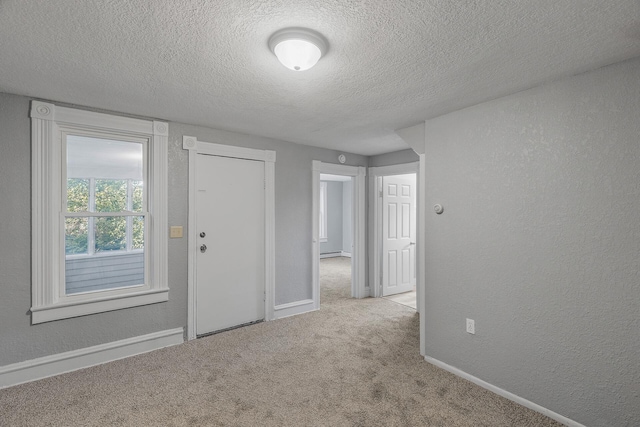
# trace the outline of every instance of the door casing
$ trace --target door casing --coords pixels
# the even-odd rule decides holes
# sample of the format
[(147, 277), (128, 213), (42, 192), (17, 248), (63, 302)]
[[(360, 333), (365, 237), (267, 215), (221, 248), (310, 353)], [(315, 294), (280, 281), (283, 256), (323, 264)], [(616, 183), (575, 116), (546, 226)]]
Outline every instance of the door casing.
[(422, 228), (420, 222), (420, 197), (421, 199), (420, 186), (419, 162), (410, 163), (388, 166), (369, 168), (369, 184), (370, 188), (369, 219), (372, 229), (370, 234), (373, 238), (369, 267), (369, 272), (372, 284), (371, 297), (382, 297), (382, 264), (381, 260), (382, 252), (382, 220), (383, 216), (382, 211), (383, 206), (381, 197), (378, 196), (382, 190), (382, 177), (387, 176), (405, 174), (416, 173), (417, 193), (416, 213), (417, 217), (418, 231), (416, 235), (416, 255), (417, 283), (416, 287), (418, 303), (418, 312), (420, 312), (420, 306), (419, 302), (421, 297), (422, 291), (420, 283), (420, 252), (421, 238), (420, 229)]
[(196, 299), (197, 261), (196, 252), (198, 243), (196, 225), (196, 213), (197, 199), (196, 176), (197, 154), (204, 154), (250, 160), (264, 161), (265, 204), (265, 322), (273, 319), (275, 295), (275, 167), (276, 155), (275, 151), (253, 149), (198, 141), (196, 137), (188, 136), (183, 136), (183, 149), (189, 150), (189, 192), (188, 235), (188, 270), (187, 335), (188, 340), (196, 338)]
[(312, 180), (312, 291), (313, 309), (317, 311), (320, 307), (319, 274), (319, 261), (320, 255), (319, 242), (319, 201), (320, 173), (348, 176), (353, 177), (353, 193), (352, 197), (353, 205), (352, 211), (353, 219), (352, 284), (352, 297), (359, 298), (369, 297), (370, 290), (366, 283), (366, 248), (365, 244), (366, 222), (365, 190), (366, 168), (362, 167), (326, 163), (319, 161), (312, 161)]

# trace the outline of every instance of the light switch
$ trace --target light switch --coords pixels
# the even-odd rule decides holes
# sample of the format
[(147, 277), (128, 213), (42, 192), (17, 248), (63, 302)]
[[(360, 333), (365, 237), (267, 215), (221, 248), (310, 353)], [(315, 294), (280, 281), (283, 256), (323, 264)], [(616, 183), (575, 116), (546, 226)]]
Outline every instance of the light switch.
[(183, 227), (181, 226), (171, 226), (170, 229), (170, 238), (182, 238), (183, 236)]

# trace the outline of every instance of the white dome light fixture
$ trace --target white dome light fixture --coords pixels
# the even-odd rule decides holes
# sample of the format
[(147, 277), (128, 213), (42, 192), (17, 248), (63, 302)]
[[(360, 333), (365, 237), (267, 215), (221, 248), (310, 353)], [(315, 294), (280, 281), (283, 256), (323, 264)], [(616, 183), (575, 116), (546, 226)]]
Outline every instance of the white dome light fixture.
[(323, 55), (327, 52), (328, 44), (323, 36), (319, 33), (310, 29), (300, 28), (287, 28), (278, 31), (271, 36), (268, 43), (271, 50), (285, 67), (295, 71), (303, 71), (309, 69), (314, 66)]

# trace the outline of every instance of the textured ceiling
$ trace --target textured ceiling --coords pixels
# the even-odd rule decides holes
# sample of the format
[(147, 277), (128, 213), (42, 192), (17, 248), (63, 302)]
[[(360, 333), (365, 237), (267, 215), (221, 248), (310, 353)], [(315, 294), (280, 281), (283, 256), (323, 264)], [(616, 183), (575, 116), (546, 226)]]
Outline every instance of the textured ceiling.
[[(533, 86), (558, 77), (575, 74), (640, 55), (640, 2), (636, 0), (533, 0), (529, 1), (341, 0), (137, 0), (0, 0), (0, 91), (241, 132), (368, 155), (393, 151), (407, 147), (394, 131), (438, 115)], [(309, 27), (322, 33), (330, 43), (329, 52), (312, 70), (297, 73), (284, 68), (267, 48), (268, 37), (277, 30), (289, 26)]]

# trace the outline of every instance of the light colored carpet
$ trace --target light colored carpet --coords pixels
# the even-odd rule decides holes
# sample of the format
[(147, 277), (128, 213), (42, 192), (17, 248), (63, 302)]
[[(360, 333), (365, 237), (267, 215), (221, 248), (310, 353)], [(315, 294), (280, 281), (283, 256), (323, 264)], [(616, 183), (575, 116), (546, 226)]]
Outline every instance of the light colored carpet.
[(397, 426), (558, 426), (555, 422), (427, 363), (418, 354), (418, 318), (415, 310), (383, 299), (354, 300), (349, 298), (349, 277), (344, 277), (344, 259), (322, 260), (322, 305), (320, 311), (246, 327), (196, 340), (180, 345), (0, 391), (0, 426)]

